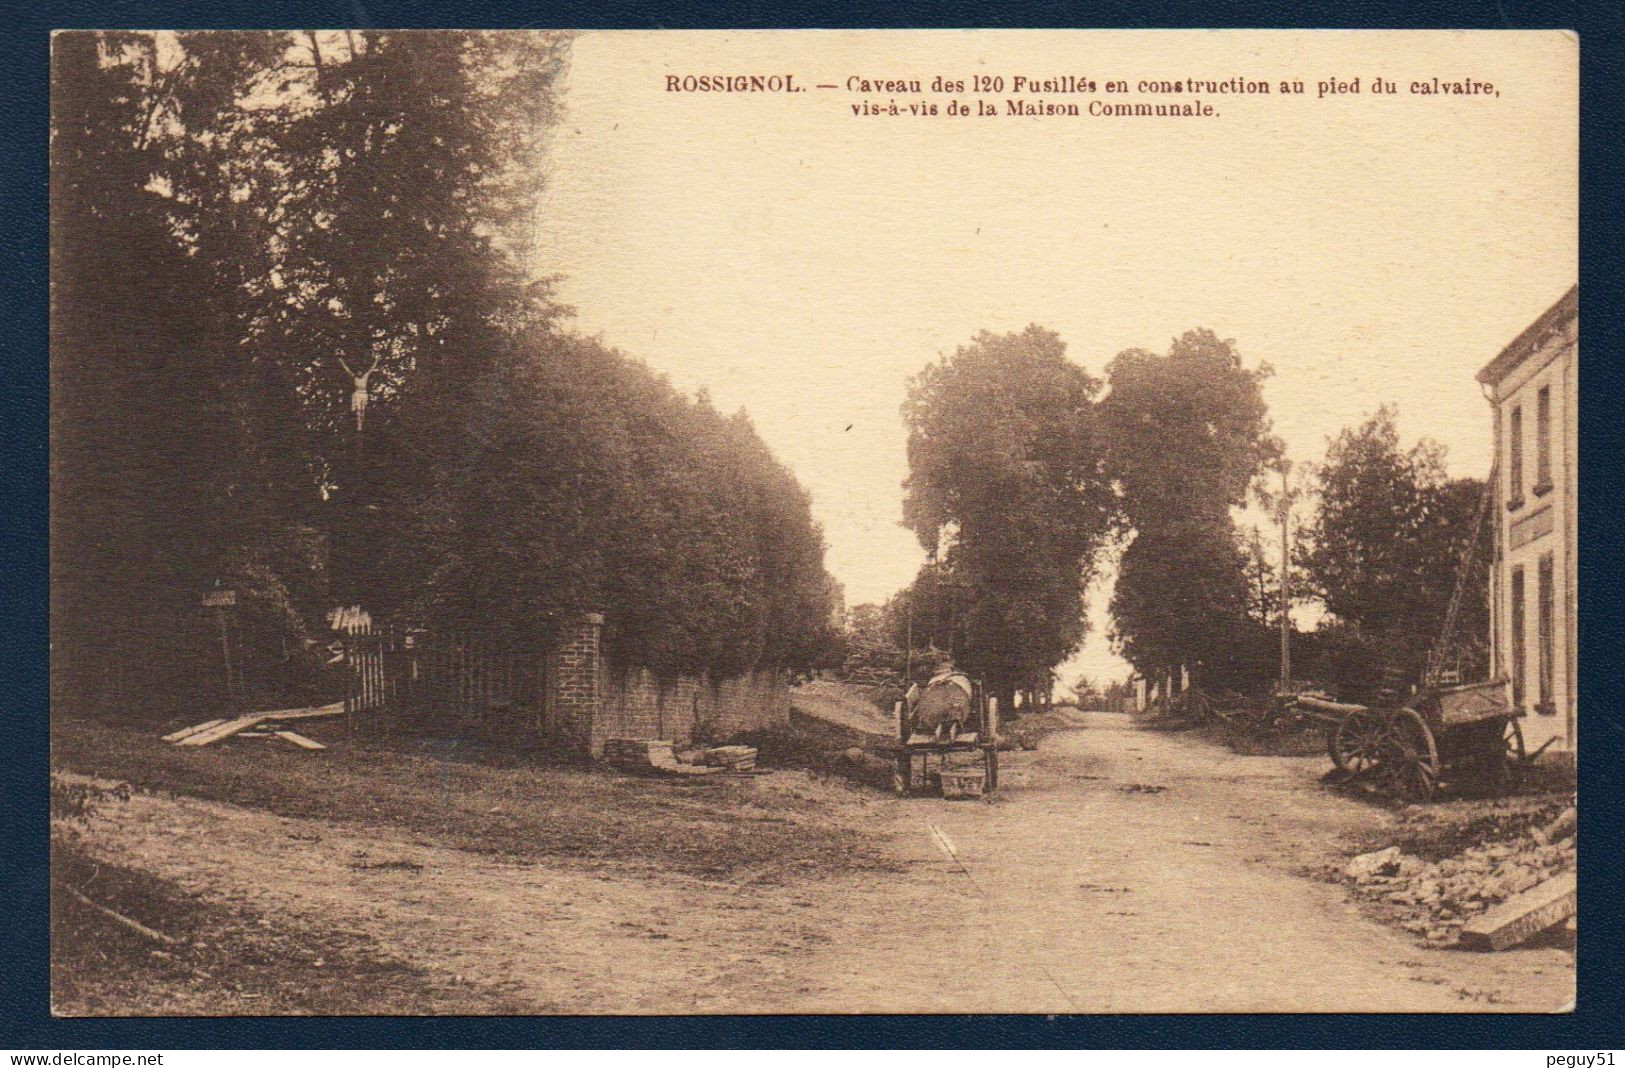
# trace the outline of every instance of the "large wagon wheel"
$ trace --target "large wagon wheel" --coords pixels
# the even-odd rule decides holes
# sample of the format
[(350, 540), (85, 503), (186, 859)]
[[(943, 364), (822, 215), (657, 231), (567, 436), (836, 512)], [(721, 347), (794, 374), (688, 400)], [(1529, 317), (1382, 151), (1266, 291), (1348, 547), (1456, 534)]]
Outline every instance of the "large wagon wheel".
[(1389, 792), (1402, 799), (1413, 801), (1431, 801), (1437, 793), (1440, 771), (1440, 763), (1436, 741), (1425, 720), (1414, 708), (1404, 707), (1393, 712), (1387, 717), (1385, 734), (1380, 750), (1377, 774)]
[(1335, 728), (1327, 732), (1328, 754), (1335, 767), (1351, 779), (1362, 777), (1370, 773), (1381, 761), (1382, 745), (1387, 732), (1384, 718), (1379, 712), (1363, 711), (1349, 714), (1342, 719)]
[(1485, 788), (1497, 794), (1504, 795), (1513, 792), (1520, 783), (1526, 762), (1525, 744), (1520, 725), (1515, 718), (1507, 718), (1499, 729), (1488, 735), (1482, 758), (1482, 777)]

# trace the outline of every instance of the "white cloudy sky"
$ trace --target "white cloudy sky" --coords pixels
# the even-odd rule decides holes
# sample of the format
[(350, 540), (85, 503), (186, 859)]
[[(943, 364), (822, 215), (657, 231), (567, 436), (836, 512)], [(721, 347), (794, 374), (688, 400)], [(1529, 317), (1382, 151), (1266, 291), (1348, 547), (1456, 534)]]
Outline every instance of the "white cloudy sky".
[[(1277, 431), (1296, 460), (1318, 459), (1328, 437), (1386, 402), (1399, 405), (1401, 433), (1443, 441), (1454, 473), (1483, 475), (1490, 462), (1488, 411), (1472, 375), (1577, 278), (1577, 43), (1562, 33), (809, 32), (589, 33), (577, 39), (538, 227), (537, 270), (561, 275), (579, 327), (645, 359), (687, 391), (706, 386), (721, 409), (747, 408), (767, 443), (809, 489), (849, 604), (883, 600), (912, 578), (922, 554), (899, 520), (906, 438), (899, 412), (909, 374), (983, 330), (1009, 331), (1037, 322), (1061, 332), (1072, 358), (1096, 374), (1124, 347), (1164, 348), (1178, 332), (1204, 325), (1236, 341), (1245, 359), (1276, 368), (1265, 389)], [(1086, 76), (1092, 78), (1304, 78), (1306, 97), (1213, 98), (1221, 113), (1213, 119), (855, 119), (845, 88), (783, 96), (665, 93), (665, 73), (794, 73), (799, 84), (844, 83), (848, 77)], [(1093, 598), (1093, 635), (1070, 669), (1111, 677), (1127, 670), (1107, 647), (1104, 582)], [(1501, 95), (1466, 99), (1412, 96), (1409, 82), (1431, 77), (1491, 81)], [(1316, 80), (1391, 77), (1401, 93), (1315, 99)]]

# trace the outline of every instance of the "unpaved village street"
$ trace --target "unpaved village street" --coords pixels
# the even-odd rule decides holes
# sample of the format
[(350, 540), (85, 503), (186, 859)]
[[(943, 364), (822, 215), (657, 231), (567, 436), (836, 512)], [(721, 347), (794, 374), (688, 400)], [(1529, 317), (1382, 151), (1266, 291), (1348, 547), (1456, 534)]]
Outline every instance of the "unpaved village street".
[[(870, 897), (842, 939), (815, 957), (813, 1008), (885, 1004), (903, 1011), (954, 1012), (965, 1006), (1011, 1012), (1346, 1011), (1554, 1010), (1572, 997), (1572, 960), (1552, 948), (1491, 956), (1417, 948), (1414, 939), (1363, 919), (1341, 888), (1304, 877), (1339, 833), (1352, 831), (1386, 815), (1315, 786), (1321, 759), (1243, 757), (1184, 736), (1137, 730), (1127, 717), (1086, 713), (1084, 729), (1050, 735), (1032, 759), (1011, 761), (1000, 803), (980, 806), (934, 801), (899, 803), (899, 839), (913, 844), (918, 864), (902, 882)], [(941, 832), (964, 868), (948, 861), (931, 829)]]
[[(85, 832), (86, 847), (100, 860), (159, 875), (201, 899), (252, 910), (265, 925), (342, 931), (428, 977), (421, 1012), (590, 1013), (799, 1012), (1556, 1011), (1573, 997), (1573, 955), (1549, 946), (1486, 954), (1422, 948), (1414, 938), (1362, 915), (1343, 887), (1311, 877), (1311, 871), (1339, 863), (1347, 838), (1378, 827), (1393, 814), (1318, 786), (1323, 759), (1239, 756), (1191, 736), (1139, 730), (1128, 717), (1084, 713), (1077, 729), (1049, 735), (1036, 752), (1007, 754), (998, 799), (982, 802), (904, 799), (791, 770), (761, 777), (741, 789), (792, 793), (861, 828), (890, 859), (892, 870), (802, 876), (794, 865), (717, 879), (624, 862), (514, 859), (463, 849), (428, 831), (289, 816), (214, 800), (146, 793), (99, 810)], [(168, 1006), (177, 1012), (238, 1014), (265, 1011), (253, 1002), (193, 993)], [(397, 998), (377, 1011), (413, 1011)]]

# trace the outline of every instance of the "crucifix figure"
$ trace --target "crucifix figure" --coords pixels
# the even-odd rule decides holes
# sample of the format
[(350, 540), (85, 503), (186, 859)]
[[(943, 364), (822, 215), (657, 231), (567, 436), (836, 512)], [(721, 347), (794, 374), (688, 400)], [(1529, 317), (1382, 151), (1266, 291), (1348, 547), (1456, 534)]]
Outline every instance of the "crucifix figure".
[(352, 394), (352, 409), (355, 415), (357, 431), (362, 432), (365, 413), (369, 397), (369, 381), (371, 374), (375, 372), (379, 363), (379, 358), (375, 355), (370, 366), (364, 373), (357, 375), (343, 358), (339, 356), (339, 362), (344, 370), (354, 381), (354, 388)]

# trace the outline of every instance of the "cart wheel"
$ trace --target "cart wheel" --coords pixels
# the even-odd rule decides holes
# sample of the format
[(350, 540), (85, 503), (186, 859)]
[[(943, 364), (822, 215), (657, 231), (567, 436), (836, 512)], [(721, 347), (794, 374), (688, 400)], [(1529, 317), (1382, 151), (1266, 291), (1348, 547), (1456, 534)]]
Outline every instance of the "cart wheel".
[(1389, 718), (1378, 762), (1380, 776), (1390, 793), (1402, 799), (1413, 801), (1429, 801), (1435, 797), (1438, 787), (1440, 764), (1436, 742), (1424, 719), (1416, 710), (1406, 707), (1393, 712)]
[(1521, 727), (1516, 719), (1508, 718), (1500, 729), (1492, 736), (1493, 740), (1484, 757), (1484, 785), (1493, 793), (1504, 796), (1513, 793), (1520, 784), (1525, 766), (1526, 752)]
[(1368, 712), (1357, 712), (1347, 716), (1334, 728), (1327, 732), (1328, 754), (1335, 767), (1351, 779), (1367, 775), (1379, 762), (1385, 725), (1381, 716)]

